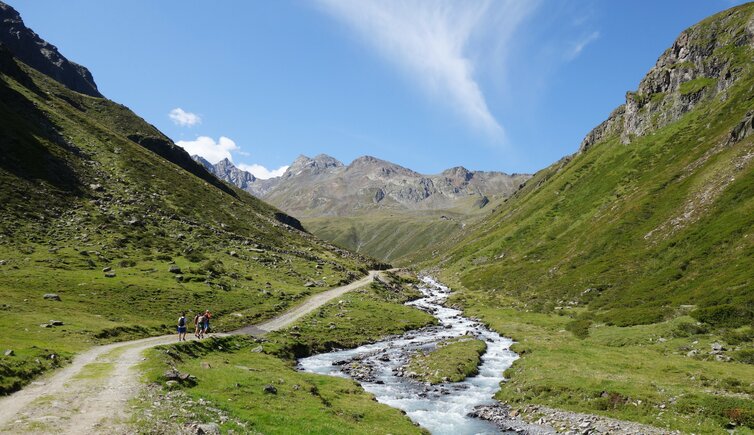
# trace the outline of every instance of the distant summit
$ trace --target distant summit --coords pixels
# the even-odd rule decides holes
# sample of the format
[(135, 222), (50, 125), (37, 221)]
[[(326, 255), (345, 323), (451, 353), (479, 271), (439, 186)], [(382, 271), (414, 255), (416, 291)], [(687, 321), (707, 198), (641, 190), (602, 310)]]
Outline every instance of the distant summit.
[(471, 171), (462, 167), (454, 167), (435, 175), (424, 175), (394, 163), (371, 156), (358, 157), (347, 166), (335, 158), (325, 154), (320, 154), (312, 158), (301, 154), (296, 158), (282, 176), (265, 180), (258, 179), (251, 174), (238, 168), (227, 159), (213, 164), (199, 156), (193, 156), (194, 160), (204, 166), (210, 173), (267, 201), (294, 215), (303, 217), (344, 216), (383, 210), (401, 211), (418, 210), (436, 210), (471, 207), (476, 208), (484, 207), (491, 199), (507, 197), (528, 179), (529, 175), (516, 174), (510, 175), (500, 172)]
[(83, 66), (68, 60), (58, 50), (55, 46), (44, 40), (32, 30), (26, 27), (19, 13), (13, 8), (0, 0), (0, 44), (4, 45), (15, 57), (36, 70), (52, 78), (72, 90), (94, 97), (102, 97), (89, 70)]
[(246, 171), (244, 171), (236, 167), (230, 160), (226, 158), (215, 164), (211, 163), (205, 159), (197, 155), (193, 155), (192, 158), (206, 168), (211, 173), (220, 179), (236, 186), (242, 189), (247, 190), (251, 187), (251, 183), (254, 183), (257, 179), (254, 175)]

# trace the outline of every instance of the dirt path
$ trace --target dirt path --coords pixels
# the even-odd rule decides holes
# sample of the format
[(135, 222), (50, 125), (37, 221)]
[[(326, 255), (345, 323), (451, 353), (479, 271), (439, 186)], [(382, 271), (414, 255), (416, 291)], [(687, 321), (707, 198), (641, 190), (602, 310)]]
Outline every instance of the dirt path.
[[(0, 433), (77, 434), (106, 433), (111, 434), (132, 433), (127, 424), (129, 414), (128, 401), (138, 393), (141, 386), (136, 365), (143, 360), (142, 353), (145, 349), (175, 342), (177, 335), (167, 335), (95, 347), (75, 357), (71, 364), (11, 395), (0, 399)], [(370, 271), (368, 276), (345, 286), (334, 288), (310, 297), (300, 305), (264, 323), (240, 329), (232, 333), (259, 335), (285, 327), (331, 300), (347, 292), (369, 284), (379, 272)]]

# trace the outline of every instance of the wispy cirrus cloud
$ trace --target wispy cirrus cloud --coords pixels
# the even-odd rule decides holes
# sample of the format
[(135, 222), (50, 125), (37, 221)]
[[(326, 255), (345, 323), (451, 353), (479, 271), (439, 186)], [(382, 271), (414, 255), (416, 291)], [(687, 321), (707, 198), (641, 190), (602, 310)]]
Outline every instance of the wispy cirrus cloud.
[(195, 125), (201, 123), (201, 117), (194, 113), (188, 112), (180, 108), (175, 108), (169, 112), (168, 117), (177, 125), (182, 126), (186, 126), (190, 127)]
[(580, 55), (586, 46), (600, 38), (600, 34), (597, 30), (584, 36), (580, 39), (571, 44), (571, 46), (566, 50), (565, 55), (565, 59), (569, 61), (574, 59)]
[(319, 2), (327, 12), (346, 24), (383, 55), (387, 61), (396, 65), (428, 93), (454, 107), (474, 127), (497, 137), (503, 137), (503, 127), (491, 112), (481, 88), (475, 76), (476, 62), (482, 56), (473, 56), (474, 44), (485, 38), (494, 38), (497, 45), (507, 45), (517, 25), (534, 10), (537, 2), (511, 0), (466, 2), (462, 1), (387, 0), (377, 1), (321, 0)]

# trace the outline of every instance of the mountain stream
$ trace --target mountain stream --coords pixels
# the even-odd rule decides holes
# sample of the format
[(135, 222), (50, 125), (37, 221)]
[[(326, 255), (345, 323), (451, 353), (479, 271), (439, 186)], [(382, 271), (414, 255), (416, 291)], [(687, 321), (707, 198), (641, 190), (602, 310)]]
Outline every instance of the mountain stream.
[[(496, 434), (501, 431), (487, 421), (467, 416), (475, 406), (494, 403), (492, 396), (497, 392), (505, 370), (519, 357), (509, 349), (513, 341), (490, 330), (478, 321), (463, 317), (461, 311), (443, 305), (450, 293), (450, 289), (429, 277), (423, 277), (420, 287), (423, 297), (408, 303), (433, 315), (439, 320), (439, 325), (415, 330), (374, 343), (347, 350), (340, 350), (313, 356), (299, 360), (298, 368), (307, 372), (352, 378), (358, 381), (364, 389), (375, 395), (378, 401), (406, 412), (407, 416), (435, 435)], [(460, 382), (431, 385), (400, 375), (413, 352), (433, 349), (442, 340), (468, 334), (487, 342), (487, 352), (483, 355), (478, 375)]]

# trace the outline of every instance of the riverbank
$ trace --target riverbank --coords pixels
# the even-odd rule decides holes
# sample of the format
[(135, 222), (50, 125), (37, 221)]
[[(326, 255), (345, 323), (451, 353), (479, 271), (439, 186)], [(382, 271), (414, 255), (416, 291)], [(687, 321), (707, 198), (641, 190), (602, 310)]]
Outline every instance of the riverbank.
[[(528, 312), (509, 308), (503, 298), (491, 298), (489, 294), (456, 287), (458, 291), (449, 300), (449, 304), (463, 309), (465, 314), (480, 318), (493, 329), (510, 336), (518, 342), (511, 348), (522, 356), (506, 373), (508, 380), (496, 395), (496, 399), (511, 406), (514, 411), (522, 412), (531, 406), (600, 416), (649, 425), (671, 431), (676, 430), (687, 433), (723, 433), (732, 428), (747, 433), (754, 422), (754, 403), (750, 398), (754, 390), (754, 366), (728, 360), (727, 354), (736, 353), (736, 346), (725, 339), (732, 337), (704, 327), (686, 315), (657, 324), (621, 327), (595, 323), (586, 326), (586, 334), (572, 332), (569, 327), (580, 312), (578, 307), (560, 309), (557, 314)], [(453, 282), (452, 275), (443, 278)]]
[[(448, 288), (425, 276), (419, 288), (424, 297), (408, 303), (436, 317), (439, 325), (410, 331), (404, 334), (352, 349), (323, 353), (299, 360), (299, 367), (307, 372), (340, 376), (347, 375), (359, 381), (365, 390), (375, 395), (378, 401), (402, 410), (414, 421), (435, 434), (489, 434), (499, 432), (493, 424), (469, 415), (476, 405), (491, 402), (491, 398), (500, 387), (504, 372), (518, 356), (508, 350), (512, 341), (484, 327), (480, 322), (462, 316), (460, 311), (443, 305), (450, 293)], [(414, 353), (435, 349), (440, 342), (459, 337), (466, 337), (479, 340), (486, 344), (486, 351), (482, 357), (477, 376), (467, 378), (460, 382), (443, 382), (435, 385), (419, 381), (409, 376), (406, 367)]]

